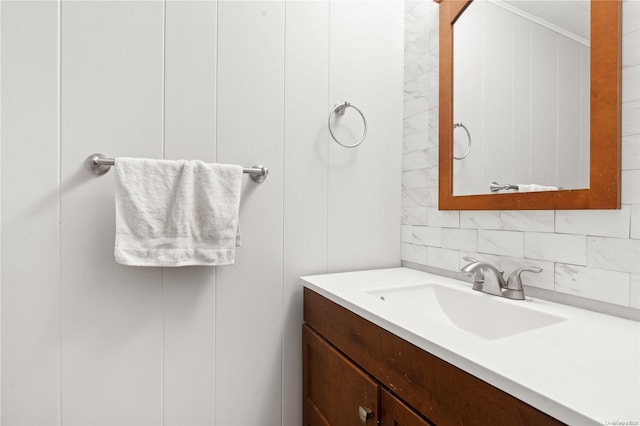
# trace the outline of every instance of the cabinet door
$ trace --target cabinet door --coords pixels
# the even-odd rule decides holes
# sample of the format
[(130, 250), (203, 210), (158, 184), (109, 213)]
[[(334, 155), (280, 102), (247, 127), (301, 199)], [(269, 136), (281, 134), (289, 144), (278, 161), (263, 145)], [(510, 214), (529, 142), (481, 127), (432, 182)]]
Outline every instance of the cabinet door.
[(431, 426), (432, 424), (426, 421), (411, 408), (400, 400), (384, 389), (381, 389), (380, 410), (380, 421), (379, 426)]
[(303, 420), (304, 426), (358, 426), (363, 424), (376, 425), (378, 421), (378, 411), (379, 385), (364, 372), (311, 329), (304, 324), (303, 329)]

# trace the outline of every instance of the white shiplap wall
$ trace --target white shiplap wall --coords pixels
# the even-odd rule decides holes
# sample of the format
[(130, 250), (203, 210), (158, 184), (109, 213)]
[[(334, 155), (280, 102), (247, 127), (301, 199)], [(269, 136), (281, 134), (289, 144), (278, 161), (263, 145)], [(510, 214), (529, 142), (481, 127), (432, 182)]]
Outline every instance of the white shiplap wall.
[[(298, 425), (301, 421), (301, 289), (297, 276), (332, 271), (399, 266), (402, 95), (403, 2), (167, 1), (152, 0), (122, 2), (1, 1), (1, 179), (2, 425)], [(83, 160), (94, 151), (110, 155), (173, 159), (187, 158), (270, 167), (269, 178), (261, 185), (245, 179), (241, 209), (242, 243), (233, 267), (140, 268), (120, 266), (113, 261), (113, 174), (95, 178), (84, 169)], [(356, 150), (339, 149), (328, 137), (326, 119), (331, 106), (347, 99), (366, 112), (370, 127), (366, 142)]]
[(489, 260), (499, 265), (507, 274), (518, 266), (533, 265), (545, 268), (542, 274), (529, 274), (523, 278), (531, 292), (561, 302), (568, 302), (637, 317), (640, 302), (640, 1), (625, 0), (623, 4), (622, 93), (622, 209), (610, 211), (441, 211), (437, 210), (438, 96), (438, 5), (434, 2), (405, 1), (405, 79), (402, 212), (402, 261), (456, 272), (466, 263), (461, 258), (468, 255)]

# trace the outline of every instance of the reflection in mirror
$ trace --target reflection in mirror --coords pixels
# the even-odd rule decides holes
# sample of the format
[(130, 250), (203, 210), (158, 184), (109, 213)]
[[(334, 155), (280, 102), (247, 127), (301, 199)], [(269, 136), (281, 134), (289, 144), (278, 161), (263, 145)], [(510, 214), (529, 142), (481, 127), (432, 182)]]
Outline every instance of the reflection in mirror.
[[(620, 145), (621, 123), (620, 117), (621, 49), (621, 0), (590, 0), (590, 40), (589, 150), (579, 155), (590, 155), (588, 187), (579, 182), (580, 189), (571, 189), (568, 176), (552, 182), (570, 189), (526, 192), (509, 190), (490, 195), (483, 186), (480, 194), (458, 195), (454, 193), (454, 164), (465, 160), (454, 160), (466, 146), (454, 148), (454, 131), (457, 138), (464, 137), (464, 128), (468, 128), (473, 143), (469, 155), (482, 153), (475, 136), (484, 134), (486, 125), (482, 120), (480, 130), (463, 122), (463, 126), (453, 127), (463, 119), (454, 119), (454, 27), (473, 4), (473, 0), (436, 0), (439, 4), (439, 81), (439, 109), (438, 130), (439, 134), (438, 209), (443, 210), (526, 210), (559, 209), (620, 209), (620, 182), (621, 156)], [(484, 98), (491, 94), (491, 103), (483, 101), (486, 107), (472, 114), (481, 115), (496, 108), (502, 115), (492, 119), (497, 123), (493, 131), (500, 136), (505, 133), (507, 143), (524, 134), (532, 143), (542, 143), (546, 138), (533, 137), (538, 134), (546, 135), (542, 124), (513, 122), (514, 103), (512, 99), (501, 100), (507, 83), (528, 74), (531, 79), (538, 77), (533, 70), (539, 60), (530, 57), (526, 68), (518, 62), (507, 65), (508, 73), (498, 74), (505, 79), (490, 92), (476, 89)], [(493, 167), (480, 166), (486, 170), (520, 169), (524, 164), (551, 162), (533, 158), (542, 150), (534, 151), (530, 144), (528, 156), (514, 157), (512, 146), (508, 144), (479, 157), (484, 159), (509, 153), (505, 160)], [(549, 112), (533, 104), (547, 87), (543, 85), (533, 90), (529, 89), (530, 101), (522, 103), (518, 108), (529, 108), (529, 117), (536, 107), (538, 116)], [(562, 130), (559, 126), (555, 132), (547, 132), (551, 136), (563, 141), (578, 131)], [(482, 72), (485, 63), (490, 63), (484, 56), (482, 62), (469, 65), (477, 72)], [(558, 100), (548, 108), (555, 108), (555, 122), (560, 123), (558, 110), (560, 103), (571, 101)], [(515, 38), (503, 50), (514, 52)], [(557, 144), (555, 160), (564, 154)], [(560, 177), (565, 169), (554, 167), (555, 173)], [(525, 181), (526, 184), (549, 184), (545, 182)], [(557, 80), (550, 78), (552, 85), (559, 86)], [(539, 1), (546, 7), (552, 3), (548, 1)], [(523, 182), (498, 182), (503, 185)], [(532, 170), (529, 180), (537, 177)], [(492, 178), (476, 176), (476, 180)], [(569, 84), (575, 87), (575, 79)], [(503, 73), (500, 68), (494, 73)], [(506, 131), (501, 124), (506, 123)], [(482, 182), (488, 186), (492, 182)]]
[[(590, 113), (590, 1), (561, 1), (487, 0), (472, 2), (454, 23), (453, 110), (453, 156), (453, 195), (489, 194), (491, 182), (518, 185), (520, 190), (569, 189), (589, 188), (590, 175)], [(500, 185), (499, 193), (517, 191)]]

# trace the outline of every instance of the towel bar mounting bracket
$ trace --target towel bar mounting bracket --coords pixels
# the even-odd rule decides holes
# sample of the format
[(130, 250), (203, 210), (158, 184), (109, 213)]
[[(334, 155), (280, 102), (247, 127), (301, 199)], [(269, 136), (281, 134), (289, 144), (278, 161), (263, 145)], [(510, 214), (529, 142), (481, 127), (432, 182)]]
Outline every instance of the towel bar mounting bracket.
[(89, 171), (95, 175), (98, 176), (104, 175), (106, 173), (110, 170), (111, 166), (116, 163), (111, 164), (104, 159), (109, 160), (107, 157), (102, 154), (97, 153), (91, 155), (86, 159), (85, 164)]

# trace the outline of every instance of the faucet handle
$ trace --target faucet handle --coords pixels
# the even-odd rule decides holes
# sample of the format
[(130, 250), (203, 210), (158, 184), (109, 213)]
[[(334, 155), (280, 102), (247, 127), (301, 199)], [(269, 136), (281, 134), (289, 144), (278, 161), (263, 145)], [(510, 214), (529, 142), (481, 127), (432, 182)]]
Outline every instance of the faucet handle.
[[(474, 283), (483, 283), (484, 281), (484, 272), (482, 268), (480, 268), (475, 271), (473, 278), (474, 276)], [(479, 260), (470, 256), (465, 256), (464, 255), (463, 260), (470, 262), (469, 265), (480, 262)], [(471, 276), (471, 274), (465, 272), (465, 276)]]
[(511, 290), (518, 290), (522, 292), (523, 288), (521, 276), (520, 276), (522, 272), (531, 272), (538, 273), (542, 272), (543, 268), (533, 267), (522, 267), (513, 271), (509, 276), (507, 282), (507, 288)]

